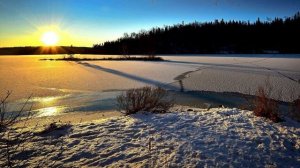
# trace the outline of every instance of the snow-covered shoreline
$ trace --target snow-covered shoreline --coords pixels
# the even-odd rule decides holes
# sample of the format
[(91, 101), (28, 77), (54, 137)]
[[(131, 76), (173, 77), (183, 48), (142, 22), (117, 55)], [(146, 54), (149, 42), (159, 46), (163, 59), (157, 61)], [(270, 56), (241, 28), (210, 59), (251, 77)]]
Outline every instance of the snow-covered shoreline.
[[(252, 112), (242, 110), (226, 108), (214, 108), (210, 110), (184, 107), (175, 109), (170, 113), (162, 114), (140, 113), (128, 116), (119, 116), (106, 119), (99, 122), (90, 122), (78, 124), (64, 130), (55, 131), (49, 134), (41, 136), (37, 136), (29, 142), (25, 151), (19, 156), (26, 155), (22, 158), (27, 158), (30, 166), (35, 165), (43, 161), (48, 160), (44, 164), (48, 164), (63, 167), (300, 167), (300, 124), (288, 119), (284, 122), (280, 123), (273, 123), (266, 119), (253, 116)], [(62, 146), (55, 146), (57, 141), (63, 141)]]

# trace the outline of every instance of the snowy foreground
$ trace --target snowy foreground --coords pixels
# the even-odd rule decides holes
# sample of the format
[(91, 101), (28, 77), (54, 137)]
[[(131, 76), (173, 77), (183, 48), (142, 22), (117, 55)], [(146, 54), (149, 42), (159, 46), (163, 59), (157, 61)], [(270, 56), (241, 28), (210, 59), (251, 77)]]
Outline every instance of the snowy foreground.
[[(127, 167), (217, 167), (300, 167), (300, 124), (290, 120), (280, 123), (273, 123), (267, 120), (253, 116), (251, 111), (245, 111), (236, 109), (222, 108), (215, 108), (208, 111), (206, 109), (184, 108), (180, 108), (171, 113), (163, 114), (159, 114), (141, 113), (129, 116), (124, 116), (114, 117), (104, 120), (92, 123), (84, 123), (78, 124), (64, 130), (55, 131), (42, 136), (38, 136), (31, 140), (30, 144), (28, 149), (24, 151), (24, 158), (28, 157), (30, 165), (34, 165), (39, 163), (65, 167)], [(54, 142), (63, 142), (62, 145), (58, 145)]]

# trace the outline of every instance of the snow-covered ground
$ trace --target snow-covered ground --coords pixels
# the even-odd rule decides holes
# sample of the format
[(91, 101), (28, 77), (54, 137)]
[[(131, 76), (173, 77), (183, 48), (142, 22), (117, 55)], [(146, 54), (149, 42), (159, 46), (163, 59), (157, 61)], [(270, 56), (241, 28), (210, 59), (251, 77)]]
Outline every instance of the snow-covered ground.
[[(29, 161), (26, 162), (33, 166), (42, 162), (42, 166), (67, 167), (296, 167), (300, 167), (300, 124), (289, 120), (282, 123), (273, 123), (262, 118), (254, 117), (251, 111), (245, 111), (236, 109), (222, 108), (215, 108), (208, 110), (184, 107), (173, 109), (174, 113), (160, 114), (141, 113), (129, 116), (119, 116), (91, 123), (83, 123), (74, 125), (70, 128), (35, 137), (29, 143), (25, 151), (18, 156)], [(64, 145), (56, 145), (62, 143)]]

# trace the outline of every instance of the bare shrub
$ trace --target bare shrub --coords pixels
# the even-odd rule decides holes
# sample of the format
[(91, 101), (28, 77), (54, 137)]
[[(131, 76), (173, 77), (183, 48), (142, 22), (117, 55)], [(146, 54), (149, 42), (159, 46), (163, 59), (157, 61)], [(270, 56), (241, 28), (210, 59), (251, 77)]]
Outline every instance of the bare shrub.
[(161, 113), (167, 112), (174, 104), (174, 101), (167, 96), (167, 92), (166, 90), (159, 87), (154, 88), (152, 87), (142, 87), (144, 88), (132, 89), (129, 90), (117, 97), (118, 106), (119, 110), (124, 111), (125, 115), (133, 114), (139, 111), (147, 111)]
[[(17, 158), (18, 153), (23, 152), (25, 149), (24, 143), (33, 137), (32, 133), (27, 131), (25, 132), (22, 130), (16, 131), (18, 130), (12, 127), (12, 126), (21, 120), (28, 120), (32, 117), (31, 108), (33, 106), (29, 106), (29, 109), (25, 110), (28, 105), (29, 100), (31, 96), (28, 98), (19, 111), (15, 112), (8, 112), (7, 109), (7, 105), (8, 99), (11, 94), (12, 93), (8, 91), (5, 97), (0, 100), (0, 167), (21, 167), (25, 165), (25, 162), (21, 161), (18, 161)], [(26, 122), (24, 122), (24, 124), (23, 128), (27, 127), (26, 126)]]
[(254, 107), (253, 111), (255, 116), (264, 117), (269, 119), (273, 121), (274, 122), (279, 122), (282, 120), (279, 116), (279, 107), (278, 102), (270, 98), (271, 90), (273, 90), (269, 88), (266, 92), (266, 89), (262, 87), (259, 87), (257, 92), (255, 100), (253, 102)]
[[(10, 127), (21, 120), (28, 120), (32, 115), (31, 111), (32, 105), (30, 107), (28, 103), (31, 97), (30, 95), (19, 111), (13, 113), (9, 113), (7, 110), (7, 105), (8, 99), (12, 92), (8, 91), (5, 97), (0, 100), (0, 132), (2, 132), (9, 127)], [(26, 109), (27, 106), (27, 111)]]
[(290, 116), (294, 119), (300, 122), (300, 96), (298, 96), (298, 98), (291, 103), (291, 105)]
[(149, 59), (155, 59), (156, 55), (155, 53), (149, 53), (148, 55)]

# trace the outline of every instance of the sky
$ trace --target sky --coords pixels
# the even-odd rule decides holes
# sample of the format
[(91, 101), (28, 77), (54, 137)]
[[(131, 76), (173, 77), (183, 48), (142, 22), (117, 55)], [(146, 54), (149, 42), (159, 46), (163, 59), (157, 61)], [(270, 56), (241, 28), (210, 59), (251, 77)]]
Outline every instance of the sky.
[(282, 18), (294, 15), (296, 12), (300, 11), (300, 0), (0, 0), (0, 47), (27, 46), (38, 46), (45, 45), (42, 39), (44, 34), (48, 32), (54, 32), (57, 36), (57, 43), (54, 45), (65, 46), (90, 46), (108, 41), (115, 40), (120, 37), (125, 33), (137, 32), (143, 29), (147, 30), (153, 27), (160, 27), (166, 25), (171, 25), (184, 22), (187, 23), (197, 21), (201, 22), (212, 21), (216, 19), (232, 20), (255, 21), (258, 17), (262, 20), (278, 17)]

